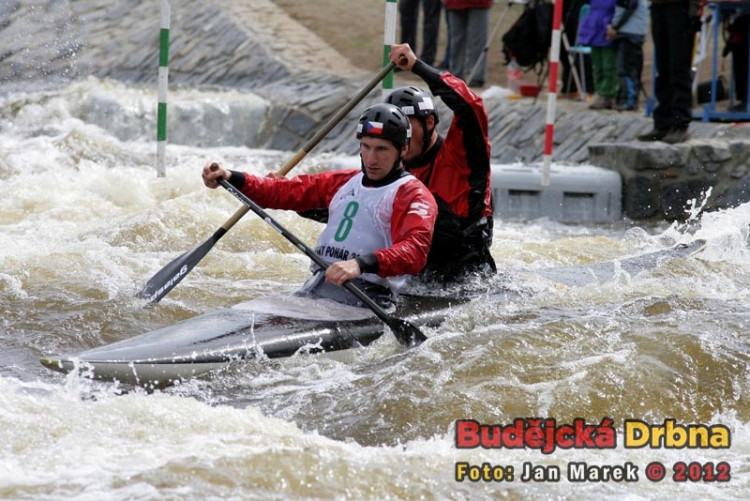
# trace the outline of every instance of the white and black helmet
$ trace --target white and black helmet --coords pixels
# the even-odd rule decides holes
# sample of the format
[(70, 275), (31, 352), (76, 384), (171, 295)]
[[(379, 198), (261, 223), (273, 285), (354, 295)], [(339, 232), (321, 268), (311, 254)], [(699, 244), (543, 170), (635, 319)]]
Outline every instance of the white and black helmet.
[(363, 136), (374, 137), (389, 140), (399, 149), (407, 145), (411, 136), (411, 126), (407, 116), (399, 107), (386, 103), (379, 103), (368, 108), (361, 114), (357, 127), (356, 138), (360, 140)]
[(390, 92), (384, 102), (397, 106), (408, 116), (414, 116), (420, 119), (424, 120), (431, 115), (435, 117), (435, 123), (437, 124), (439, 119), (432, 96), (417, 87), (411, 86), (404, 86), (396, 89)]

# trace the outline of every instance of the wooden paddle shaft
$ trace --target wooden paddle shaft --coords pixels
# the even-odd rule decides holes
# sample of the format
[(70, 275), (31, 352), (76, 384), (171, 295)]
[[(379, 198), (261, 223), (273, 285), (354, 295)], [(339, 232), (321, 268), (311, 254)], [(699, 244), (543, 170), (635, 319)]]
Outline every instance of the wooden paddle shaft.
[[(283, 177), (287, 175), (344, 117), (377, 85), (391, 71), (396, 67), (395, 63), (391, 62), (380, 70), (381, 71), (342, 108), (294, 155), (281, 167), (277, 173), (278, 176)], [(248, 206), (243, 205), (220, 227), (227, 231), (232, 228), (249, 210)], [(406, 58), (404, 56), (399, 63), (406, 64)]]
[[(340, 121), (391, 71), (395, 68), (396, 64), (392, 62), (381, 69), (381, 71), (342, 108), (306, 143), (303, 145), (302, 149), (293, 156), (277, 173), (277, 175), (283, 177), (301, 161)], [(405, 56), (402, 60), (402, 64), (405, 64)]]

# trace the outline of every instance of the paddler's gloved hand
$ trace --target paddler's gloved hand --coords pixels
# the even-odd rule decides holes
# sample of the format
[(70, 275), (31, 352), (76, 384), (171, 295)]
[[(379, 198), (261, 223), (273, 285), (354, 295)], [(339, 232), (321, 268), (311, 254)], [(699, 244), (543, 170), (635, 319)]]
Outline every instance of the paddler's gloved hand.
[(217, 180), (221, 177), (225, 179), (229, 180), (230, 176), (230, 172), (223, 168), (217, 162), (210, 162), (203, 167), (202, 174), (204, 185), (212, 189), (216, 189), (219, 185)]
[(391, 46), (389, 57), (390, 61), (396, 64), (399, 69), (403, 71), (411, 71), (417, 59), (417, 57), (407, 42), (403, 44), (395, 45)]

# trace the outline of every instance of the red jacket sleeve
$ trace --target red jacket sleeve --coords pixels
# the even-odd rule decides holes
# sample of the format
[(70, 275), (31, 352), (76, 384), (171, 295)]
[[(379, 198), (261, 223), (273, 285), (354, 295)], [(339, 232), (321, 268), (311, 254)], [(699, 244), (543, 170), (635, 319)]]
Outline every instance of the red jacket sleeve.
[(338, 189), (361, 170), (357, 169), (330, 171), (313, 175), (301, 175), (291, 178), (278, 178), (260, 177), (245, 173), (245, 181), (240, 190), (256, 203), (264, 208), (300, 211), (327, 207)]
[(434, 198), (430, 192), (420, 181), (414, 179), (399, 186), (394, 202), (391, 225), (392, 246), (375, 252), (378, 263), (378, 275), (384, 277), (419, 273), (425, 265), (430, 248), (435, 220), (437, 216), (437, 206)]
[(418, 60), (415, 64), (412, 71), (427, 83), (433, 96), (438, 97), (454, 112), (452, 122), (433, 165), (409, 166), (409, 170), (420, 179), (428, 181), (430, 191), (447, 203), (455, 215), (474, 221), (492, 214), (490, 186), (491, 186), (491, 144), (489, 140), (489, 119), (482, 98), (472, 91), (464, 81), (447, 72), (440, 72)]

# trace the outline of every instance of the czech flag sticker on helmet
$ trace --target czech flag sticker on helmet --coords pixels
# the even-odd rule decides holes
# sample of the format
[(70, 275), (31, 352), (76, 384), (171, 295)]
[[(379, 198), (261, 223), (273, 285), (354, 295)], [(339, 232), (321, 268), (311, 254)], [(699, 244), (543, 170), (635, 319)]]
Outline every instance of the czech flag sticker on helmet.
[(365, 126), (365, 132), (369, 134), (375, 134), (382, 135), (383, 131), (383, 123), (381, 122), (368, 121)]

